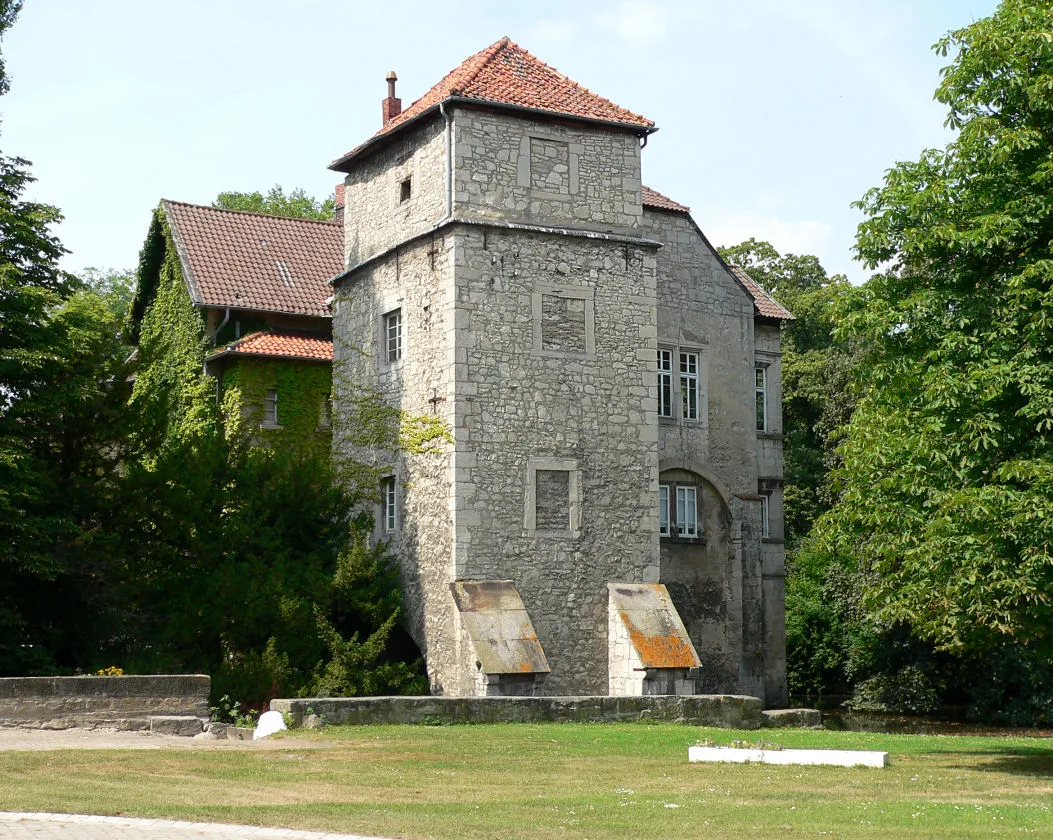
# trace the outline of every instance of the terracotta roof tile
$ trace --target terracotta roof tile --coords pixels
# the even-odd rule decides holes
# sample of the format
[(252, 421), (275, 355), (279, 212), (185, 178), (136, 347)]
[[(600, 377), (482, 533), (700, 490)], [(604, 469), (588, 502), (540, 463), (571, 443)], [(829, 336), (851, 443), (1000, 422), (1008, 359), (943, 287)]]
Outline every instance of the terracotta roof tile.
[(271, 356), (299, 359), (306, 359), (331, 362), (333, 357), (333, 341), (329, 336), (296, 331), (268, 330), (251, 334), (229, 344), (223, 349), (208, 357), (212, 359), (222, 355), (238, 355)]
[(794, 316), (784, 307), (772, 298), (760, 285), (750, 278), (742, 268), (736, 265), (729, 264), (729, 268), (732, 272), (743, 284), (752, 297), (754, 302), (755, 315), (781, 320), (795, 320)]
[(324, 302), (332, 293), (327, 280), (343, 271), (343, 236), (341, 227), (333, 222), (288, 218), (206, 207), (165, 200), (163, 204), (195, 303), (206, 306), (263, 310), (324, 317), (330, 315)]
[(338, 169), (366, 146), (424, 113), (441, 102), (454, 97), (491, 104), (529, 108), (559, 115), (618, 124), (647, 131), (655, 129), (653, 121), (621, 107), (581, 86), (505, 37), (489, 47), (470, 57), (449, 73), (425, 94), (379, 130), (371, 139), (333, 162), (331, 168)]
[(643, 206), (648, 207), (686, 213), (690, 211), (689, 207), (680, 204), (652, 189), (646, 186), (642, 186), (642, 200)]

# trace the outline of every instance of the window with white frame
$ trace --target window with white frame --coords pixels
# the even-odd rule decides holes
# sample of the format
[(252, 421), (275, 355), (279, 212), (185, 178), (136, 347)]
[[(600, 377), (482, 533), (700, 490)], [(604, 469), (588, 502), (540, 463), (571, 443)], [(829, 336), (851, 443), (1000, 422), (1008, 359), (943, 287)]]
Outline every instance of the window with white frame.
[(672, 367), (673, 351), (659, 348), (657, 352), (658, 378), (658, 416), (663, 417), (673, 417), (673, 376)]
[(262, 425), (266, 427), (276, 427), (279, 425), (278, 420), (278, 394), (276, 389), (268, 389), (264, 398), (264, 408), (263, 421)]
[(703, 356), (700, 351), (675, 348), (657, 348), (658, 389), (658, 414), (659, 418), (676, 419), (697, 422), (705, 419)]
[(763, 365), (757, 365), (755, 369), (755, 395), (756, 417), (756, 427), (757, 431), (767, 431), (768, 426), (767, 405), (767, 367)]
[(680, 383), (682, 402), (682, 419), (689, 420), (699, 420), (699, 413), (700, 378), (699, 373), (699, 352), (679, 352)]
[(384, 315), (383, 322), (384, 357), (389, 365), (402, 360), (403, 348), (403, 322), (401, 309), (396, 309)]
[(676, 539), (693, 540), (699, 538), (702, 532), (699, 518), (698, 489), (696, 485), (678, 484), (659, 484), (659, 520), (661, 537)]
[(382, 489), (382, 526), (385, 533), (395, 532), (398, 528), (399, 521), (397, 505), (397, 483), (395, 477), (389, 477), (383, 480)]

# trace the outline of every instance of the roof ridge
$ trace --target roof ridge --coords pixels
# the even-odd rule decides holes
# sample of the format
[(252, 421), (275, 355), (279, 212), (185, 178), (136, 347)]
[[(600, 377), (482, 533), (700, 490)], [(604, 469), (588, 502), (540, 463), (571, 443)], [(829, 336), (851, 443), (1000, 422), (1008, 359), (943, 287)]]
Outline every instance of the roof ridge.
[(298, 222), (331, 225), (337, 224), (335, 218), (330, 220), (305, 218), (306, 217), (284, 216), (279, 214), (265, 213), (243, 210), (235, 210), (162, 198), (161, 200), (173, 205), (206, 210), (222, 213), (235, 214), (255, 217), (259, 218), (282, 219)]
[(476, 55), (480, 58), (476, 66), (461, 81), (460, 86), (451, 87), (448, 95), (457, 95), (461, 93), (463, 88), (472, 84), (478, 76), (481, 71), (509, 45), (518, 46), (506, 35)]

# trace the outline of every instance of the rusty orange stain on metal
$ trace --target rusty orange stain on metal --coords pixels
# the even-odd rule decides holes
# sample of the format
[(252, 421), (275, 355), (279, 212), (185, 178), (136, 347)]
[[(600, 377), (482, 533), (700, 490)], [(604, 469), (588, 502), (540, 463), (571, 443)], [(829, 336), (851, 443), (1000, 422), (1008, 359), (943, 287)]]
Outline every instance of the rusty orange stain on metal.
[(651, 636), (644, 633), (635, 627), (625, 611), (619, 611), (624, 623), (630, 634), (630, 638), (644, 665), (648, 667), (689, 668), (698, 664), (691, 648), (679, 634), (669, 633)]

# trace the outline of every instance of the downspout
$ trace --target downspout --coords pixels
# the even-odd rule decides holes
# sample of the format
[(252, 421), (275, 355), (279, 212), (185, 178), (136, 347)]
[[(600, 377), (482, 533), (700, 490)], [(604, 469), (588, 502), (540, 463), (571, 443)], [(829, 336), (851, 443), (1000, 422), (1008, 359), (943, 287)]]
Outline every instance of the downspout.
[(215, 343), (216, 338), (218, 334), (222, 329), (228, 322), (230, 318), (230, 308), (226, 306), (225, 314), (223, 319), (217, 326), (213, 333), (213, 342)]
[(435, 227), (440, 227), (446, 223), (452, 218), (453, 191), (453, 173), (452, 169), (453, 163), (452, 134), (452, 117), (446, 110), (445, 101), (440, 101), (439, 109), (445, 121), (446, 161), (446, 211), (444, 216)]

